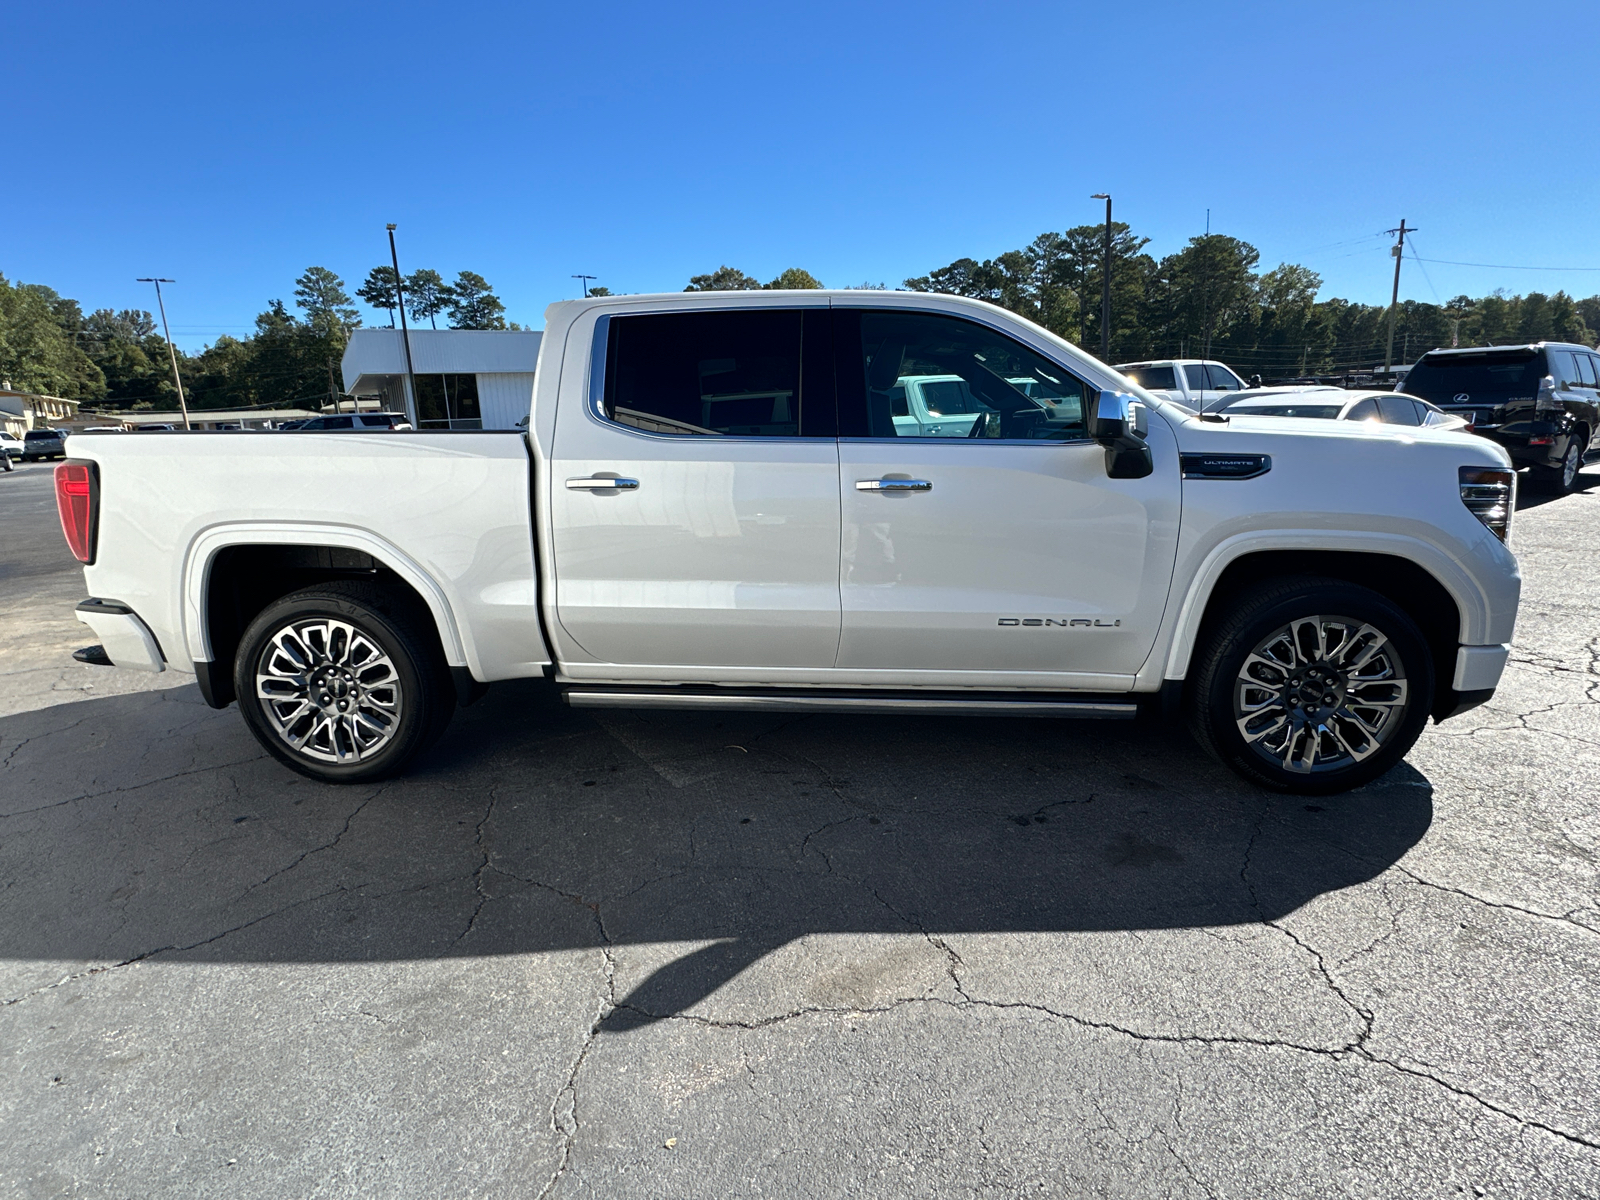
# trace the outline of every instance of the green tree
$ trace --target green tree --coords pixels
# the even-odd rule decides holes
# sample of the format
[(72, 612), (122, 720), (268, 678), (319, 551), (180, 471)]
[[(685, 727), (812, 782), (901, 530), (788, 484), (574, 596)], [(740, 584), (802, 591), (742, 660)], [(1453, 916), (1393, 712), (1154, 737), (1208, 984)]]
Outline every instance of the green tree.
[(307, 323), (327, 332), (337, 332), (344, 337), (361, 324), (360, 314), (353, 306), (342, 281), (337, 274), (323, 267), (313, 266), (297, 279), (295, 291), (297, 306), (307, 311)]
[(693, 276), (684, 291), (758, 290), (762, 286), (758, 280), (740, 270), (723, 265), (711, 274)]
[[(800, 290), (821, 289), (824, 285), (813, 275), (801, 268), (788, 268), (763, 287), (769, 290)], [(591, 290), (591, 295), (595, 293)]]
[(1227, 235), (1210, 234), (1192, 238), (1185, 249), (1162, 260), (1160, 268), (1165, 303), (1161, 305), (1169, 338), (1175, 332), (1189, 343), (1195, 356), (1210, 357), (1214, 337), (1247, 313), (1256, 291), (1253, 271), (1260, 253), (1251, 245)]
[(391, 329), (395, 326), (395, 311), (397, 307), (396, 286), (396, 274), (393, 266), (378, 266), (370, 270), (364, 284), (357, 290), (356, 295), (374, 309), (386, 310), (389, 314)]
[(105, 377), (82, 347), (82, 314), (76, 302), (64, 299), (44, 285), (11, 284), (0, 274), (0, 385), (19, 390), (81, 400), (97, 399), (105, 394)]
[(437, 316), (449, 309), (454, 301), (454, 293), (450, 286), (437, 271), (430, 269), (418, 269), (405, 277), (405, 298), (408, 311), (413, 321), (429, 320), (431, 328), (437, 329)]
[(588, 296), (592, 297), (605, 296), (609, 296), (613, 294), (609, 288), (602, 286), (593, 286), (588, 289)]
[(507, 328), (504, 316), (505, 306), (494, 294), (491, 286), (482, 276), (470, 271), (461, 271), (452, 285), (449, 311), (452, 328), (482, 330)]

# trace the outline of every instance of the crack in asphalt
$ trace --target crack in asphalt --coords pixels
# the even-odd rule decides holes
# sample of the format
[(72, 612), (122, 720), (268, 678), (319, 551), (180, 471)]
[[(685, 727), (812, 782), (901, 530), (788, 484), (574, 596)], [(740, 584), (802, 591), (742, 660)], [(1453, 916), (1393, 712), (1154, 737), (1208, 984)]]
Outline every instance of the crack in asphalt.
[(653, 1013), (625, 1000), (613, 1006), (653, 1021), (668, 1020), (689, 1023), (715, 1030), (747, 1032), (758, 1031), (792, 1021), (819, 1016), (881, 1015), (909, 1005), (938, 1005), (959, 1010), (980, 1008), (1030, 1011), (1089, 1030), (1125, 1037), (1139, 1042), (1188, 1047), (1278, 1050), (1309, 1055), (1335, 1062), (1360, 1061), (1384, 1067), (1436, 1085), (1522, 1127), (1537, 1130), (1587, 1149), (1600, 1151), (1600, 1141), (1522, 1115), (1482, 1097), (1470, 1090), (1426, 1071), (1383, 1057), (1354, 1041), (1336, 1047), (1316, 1046), (1284, 1039), (1214, 1034), (1163, 1034), (1146, 1032), (1057, 1010), (1041, 1004), (1025, 1001), (1003, 1001), (971, 997), (964, 994), (960, 1001), (934, 997), (904, 997), (882, 1005), (863, 1007), (804, 1006), (768, 1016), (747, 1020), (719, 1019), (684, 1013)]
[(71, 804), (98, 799), (108, 796), (131, 793), (151, 786), (194, 775), (230, 769), (263, 759), (267, 756), (263, 753), (242, 760), (199, 767), (128, 785), (119, 786), (96, 792), (85, 793), (31, 808), (7, 813), (0, 813), (0, 820), (27, 815)]
[(1508, 902), (1491, 900), (1451, 885), (1441, 884), (1423, 877), (1397, 863), (1393, 869), (1420, 886), (1459, 896), (1487, 907), (1506, 910), (1543, 920), (1570, 925), (1588, 934), (1600, 936), (1600, 930), (1575, 918), (1572, 913), (1583, 911), (1581, 907), (1570, 910), (1567, 914), (1557, 914), (1544, 912)]
[(335, 848), (350, 829), (352, 822), (371, 802), (383, 794), (390, 785), (385, 784), (361, 801), (346, 817), (340, 830), (330, 841), (305, 850), (287, 865), (274, 871), (260, 881), (252, 884), (237, 898), (242, 900), (252, 892), (284, 874), (295, 869), (310, 856)]
[(491, 818), (498, 800), (498, 793), (492, 786), (489, 790), (489, 799), (483, 815), (475, 826), (475, 842), (481, 853), (481, 861), (471, 875), (477, 897), (476, 902), (463, 931), (452, 941), (452, 947), (460, 943), (472, 932), (483, 909), (489, 898), (483, 887), (483, 875), (490, 867), (490, 851), (484, 840), (484, 828)]

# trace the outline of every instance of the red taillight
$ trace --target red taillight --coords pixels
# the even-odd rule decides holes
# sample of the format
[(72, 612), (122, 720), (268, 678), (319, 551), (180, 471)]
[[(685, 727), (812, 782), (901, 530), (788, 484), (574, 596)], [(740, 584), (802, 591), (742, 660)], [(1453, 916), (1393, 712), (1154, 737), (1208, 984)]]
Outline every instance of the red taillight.
[(95, 464), (79, 460), (68, 460), (55, 468), (54, 476), (59, 514), (64, 535), (71, 551), (78, 560), (86, 564), (94, 561), (98, 492), (98, 484)]

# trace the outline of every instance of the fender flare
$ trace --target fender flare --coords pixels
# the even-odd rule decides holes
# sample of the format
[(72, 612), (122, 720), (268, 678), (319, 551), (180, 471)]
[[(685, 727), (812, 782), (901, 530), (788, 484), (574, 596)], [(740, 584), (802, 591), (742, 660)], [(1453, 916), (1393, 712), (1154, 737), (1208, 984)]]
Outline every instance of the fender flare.
[(184, 558), (182, 570), (183, 638), (191, 658), (196, 662), (212, 662), (212, 650), (207, 621), (209, 580), (217, 552), (235, 545), (325, 546), (364, 552), (391, 570), (412, 587), (423, 600), (434, 620), (449, 667), (470, 666), (460, 630), (445, 591), (423, 568), (392, 543), (365, 530), (343, 525), (299, 522), (241, 522), (210, 527), (194, 537)]
[(1381, 554), (1407, 560), (1424, 570), (1440, 584), (1456, 603), (1460, 616), (1459, 641), (1467, 645), (1485, 641), (1490, 619), (1490, 603), (1474, 579), (1460, 564), (1433, 545), (1411, 536), (1373, 532), (1330, 533), (1326, 530), (1275, 530), (1239, 533), (1221, 541), (1209, 551), (1192, 578), (1176, 618), (1163, 677), (1169, 680), (1185, 678), (1208, 602), (1223, 572), (1234, 562), (1250, 554), (1267, 551), (1342, 552)]

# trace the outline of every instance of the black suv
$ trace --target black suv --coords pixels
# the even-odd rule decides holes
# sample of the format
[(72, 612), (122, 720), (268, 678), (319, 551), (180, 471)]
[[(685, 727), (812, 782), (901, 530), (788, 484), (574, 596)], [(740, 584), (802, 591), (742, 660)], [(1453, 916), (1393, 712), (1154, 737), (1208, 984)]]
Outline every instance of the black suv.
[(1424, 355), (1404, 378), (1403, 391), (1433, 402), (1446, 411), (1467, 417), (1474, 431), (1504, 445), (1516, 466), (1527, 467), (1541, 483), (1561, 493), (1575, 489), (1582, 464), (1600, 459), (1600, 354), (1581, 345), (1547, 342), (1528, 345), (1435, 350)]

